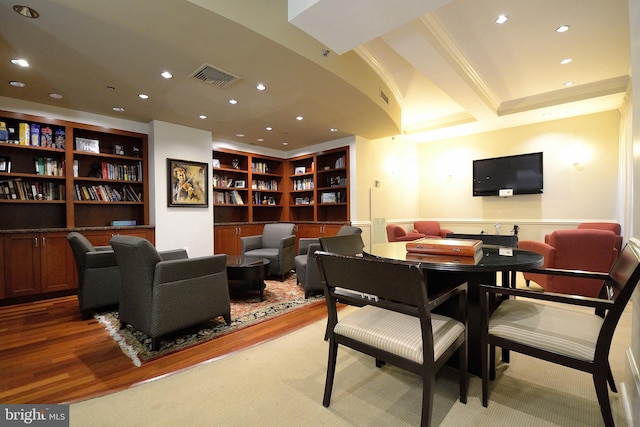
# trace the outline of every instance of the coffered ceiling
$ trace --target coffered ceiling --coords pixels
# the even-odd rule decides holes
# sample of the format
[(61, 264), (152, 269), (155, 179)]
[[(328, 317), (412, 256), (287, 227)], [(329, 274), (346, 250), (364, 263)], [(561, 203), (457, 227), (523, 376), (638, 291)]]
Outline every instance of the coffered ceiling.
[[(370, 139), (402, 134), (419, 142), (619, 108), (622, 103), (630, 75), (630, 49), (627, 0), (407, 0), (399, 1), (371, 0), (190, 0), (120, 0), (98, 1), (75, 0), (19, 1), (40, 13), (37, 19), (22, 16), (12, 10), (17, 1), (0, 0), (0, 96), (143, 122), (158, 120), (211, 131), (215, 140), (227, 140), (287, 151), (355, 134)], [(234, 77), (234, 82), (210, 84), (192, 76), (205, 65)], [(31, 64), (25, 68), (10, 63), (15, 58), (24, 58)], [(501, 13), (509, 19), (501, 25), (494, 22)], [(170, 70), (174, 78), (164, 80), (159, 73)], [(562, 25), (569, 25), (568, 32), (555, 32)], [(21, 88), (9, 85), (10, 80), (26, 85)], [(218, 78), (222, 75), (210, 72), (205, 77)], [(262, 91), (255, 89), (259, 82), (267, 87)], [(61, 99), (51, 98), (52, 93), (63, 95)], [(570, 58), (571, 62), (562, 66), (561, 60)]]

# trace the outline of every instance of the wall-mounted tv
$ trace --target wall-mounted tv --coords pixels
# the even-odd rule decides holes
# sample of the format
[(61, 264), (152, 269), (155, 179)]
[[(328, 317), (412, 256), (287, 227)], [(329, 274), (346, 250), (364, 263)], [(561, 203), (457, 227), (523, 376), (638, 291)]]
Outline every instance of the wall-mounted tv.
[(543, 192), (543, 152), (483, 159), (473, 161), (473, 196), (489, 196), (525, 194), (535, 194)]

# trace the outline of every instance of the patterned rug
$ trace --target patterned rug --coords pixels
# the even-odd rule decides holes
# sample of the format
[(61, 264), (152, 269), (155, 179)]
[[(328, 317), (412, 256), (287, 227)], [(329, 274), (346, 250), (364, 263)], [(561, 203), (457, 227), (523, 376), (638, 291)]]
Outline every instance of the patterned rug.
[(323, 301), (323, 296), (312, 296), (305, 300), (303, 289), (296, 282), (295, 274), (291, 274), (284, 282), (273, 280), (265, 280), (266, 286), (264, 290), (264, 301), (260, 301), (258, 291), (235, 291), (231, 293), (231, 325), (227, 325), (221, 316), (190, 330), (183, 330), (175, 334), (166, 336), (162, 339), (159, 350), (151, 351), (151, 338), (128, 325), (123, 329), (119, 329), (118, 311), (114, 311), (96, 314), (94, 317), (105, 326), (125, 354), (130, 357), (136, 366), (154, 359), (197, 344), (210, 340), (271, 319), (288, 312), (310, 304)]

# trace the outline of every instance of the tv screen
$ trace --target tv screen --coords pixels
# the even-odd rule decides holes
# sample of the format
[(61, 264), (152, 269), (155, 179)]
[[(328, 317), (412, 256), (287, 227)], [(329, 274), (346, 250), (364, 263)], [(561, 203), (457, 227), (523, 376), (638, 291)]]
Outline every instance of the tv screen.
[(543, 192), (543, 152), (534, 153), (477, 160), (473, 160), (473, 196), (499, 195), (501, 190), (512, 190), (514, 194), (535, 194)]

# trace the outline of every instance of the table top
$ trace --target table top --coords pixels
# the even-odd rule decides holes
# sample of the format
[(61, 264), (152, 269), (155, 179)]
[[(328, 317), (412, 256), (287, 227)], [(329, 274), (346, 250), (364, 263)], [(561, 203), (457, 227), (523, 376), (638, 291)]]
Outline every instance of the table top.
[(483, 254), (476, 261), (471, 261), (464, 257), (449, 257), (450, 259), (439, 257), (430, 258), (426, 256), (411, 260), (411, 256), (407, 257), (406, 242), (389, 242), (385, 243), (373, 244), (365, 253), (379, 257), (420, 263), (423, 268), (434, 270), (449, 271), (487, 272), (494, 271), (520, 271), (532, 269), (542, 266), (544, 259), (542, 255), (526, 250), (483, 244)]
[(268, 265), (270, 262), (267, 258), (259, 259), (244, 260), (243, 256), (235, 255), (227, 255), (226, 264), (227, 267), (238, 267), (242, 268), (247, 267)]

